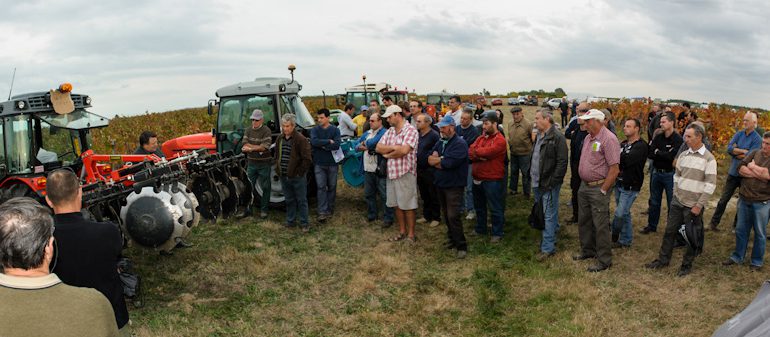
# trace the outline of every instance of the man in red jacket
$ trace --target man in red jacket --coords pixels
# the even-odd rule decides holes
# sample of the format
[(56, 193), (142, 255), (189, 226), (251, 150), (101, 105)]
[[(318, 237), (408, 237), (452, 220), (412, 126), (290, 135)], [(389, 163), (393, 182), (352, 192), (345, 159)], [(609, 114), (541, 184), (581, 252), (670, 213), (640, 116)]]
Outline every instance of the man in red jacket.
[(483, 123), (483, 135), (479, 136), (469, 149), (469, 157), (472, 163), (474, 207), (476, 211), (476, 221), (475, 233), (479, 235), (487, 235), (487, 206), (491, 212), (492, 232), (491, 242), (496, 243), (501, 240), (503, 233), (503, 219), (504, 207), (503, 196), (505, 191), (503, 181), (505, 175), (504, 162), (507, 149), (507, 143), (504, 136), (498, 130), (498, 119), (495, 113), (485, 115), (482, 119)]

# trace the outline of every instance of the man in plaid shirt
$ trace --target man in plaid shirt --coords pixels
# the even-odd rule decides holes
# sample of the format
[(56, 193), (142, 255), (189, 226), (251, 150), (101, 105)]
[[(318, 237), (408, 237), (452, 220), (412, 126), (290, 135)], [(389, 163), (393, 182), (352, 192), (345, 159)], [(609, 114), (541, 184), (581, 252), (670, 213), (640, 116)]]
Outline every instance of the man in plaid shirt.
[(418, 206), (416, 176), (416, 151), (419, 137), (419, 133), (411, 124), (407, 123), (402, 109), (396, 105), (390, 105), (381, 117), (386, 118), (391, 126), (382, 137), (376, 147), (376, 152), (382, 154), (387, 160), (387, 173), (388, 179), (386, 185), (387, 194), (386, 201), (386, 206), (395, 208), (396, 221), (399, 225), (399, 235), (388, 240), (390, 241), (400, 241), (406, 239), (411, 243), (415, 242), (414, 230), (416, 219), (416, 210)]

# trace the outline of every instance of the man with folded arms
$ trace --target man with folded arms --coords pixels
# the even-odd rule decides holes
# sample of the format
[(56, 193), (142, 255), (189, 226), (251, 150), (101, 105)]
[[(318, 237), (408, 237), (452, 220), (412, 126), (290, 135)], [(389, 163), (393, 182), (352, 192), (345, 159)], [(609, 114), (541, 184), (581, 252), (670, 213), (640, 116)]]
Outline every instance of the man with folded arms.
[(736, 245), (733, 254), (722, 264), (729, 265), (742, 263), (746, 252), (750, 231), (754, 229), (754, 240), (749, 269), (757, 271), (762, 267), (765, 251), (767, 222), (770, 217), (770, 131), (764, 134), (761, 149), (749, 153), (740, 163), (738, 170), (741, 176), (738, 205), (738, 220), (736, 228)]
[(588, 133), (583, 144), (579, 166), (579, 174), (582, 181), (578, 192), (579, 218), (579, 235), (581, 246), (581, 253), (573, 256), (573, 260), (597, 259), (597, 263), (588, 268), (588, 272), (598, 272), (609, 268), (612, 264), (611, 240), (609, 228), (609, 211), (610, 191), (614, 184), (619, 172), (620, 146), (616, 136), (606, 128), (604, 124), (605, 114), (598, 109), (590, 109), (587, 113), (579, 118), (583, 120)]

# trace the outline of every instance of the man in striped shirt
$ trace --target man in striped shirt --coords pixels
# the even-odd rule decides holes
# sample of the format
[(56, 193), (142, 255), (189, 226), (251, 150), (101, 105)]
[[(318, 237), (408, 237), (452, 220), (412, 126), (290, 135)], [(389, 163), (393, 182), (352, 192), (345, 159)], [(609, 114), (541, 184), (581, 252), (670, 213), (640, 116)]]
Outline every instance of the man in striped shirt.
[[(684, 134), (684, 140), (689, 148), (678, 156), (676, 162), (676, 171), (674, 177), (674, 195), (669, 212), (666, 228), (658, 258), (644, 267), (651, 269), (658, 269), (668, 266), (670, 261), (675, 239), (682, 224), (689, 223), (694, 220), (694, 225), (701, 227), (698, 231), (702, 232), (702, 222), (703, 209), (716, 187), (717, 163), (710, 151), (706, 149), (702, 141), (706, 131), (699, 124), (689, 124)], [(687, 246), (680, 269), (677, 275), (681, 277), (690, 274), (693, 260), (698, 253), (691, 246)]]

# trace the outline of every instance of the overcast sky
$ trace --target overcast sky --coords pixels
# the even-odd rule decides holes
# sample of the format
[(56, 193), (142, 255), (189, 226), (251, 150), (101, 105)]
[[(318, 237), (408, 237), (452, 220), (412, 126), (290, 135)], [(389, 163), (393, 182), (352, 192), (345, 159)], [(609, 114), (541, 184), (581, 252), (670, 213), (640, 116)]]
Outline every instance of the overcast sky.
[(495, 94), (519, 90), (564, 88), (568, 94), (577, 92), (614, 97), (652, 96), (770, 108), (767, 95), (770, 83), (770, 34), (765, 26), (770, 10), (767, 1), (579, 1), (383, 1), (224, 1), (202, 0), (66, 1), (0, 0), (3, 13), (0, 27), (0, 95), (6, 99), (14, 66), (18, 68), (13, 93), (48, 90), (67, 80), (75, 86), (75, 92), (92, 95), (95, 112), (111, 116), (202, 106), (223, 86), (264, 76), (288, 76), (287, 64), (297, 64), (296, 78), (304, 86), (303, 95), (335, 94), (344, 92), (344, 87), (360, 83), (364, 73), (368, 82), (386, 82), (422, 93), (446, 89), (462, 93), (480, 92), (483, 87)]

